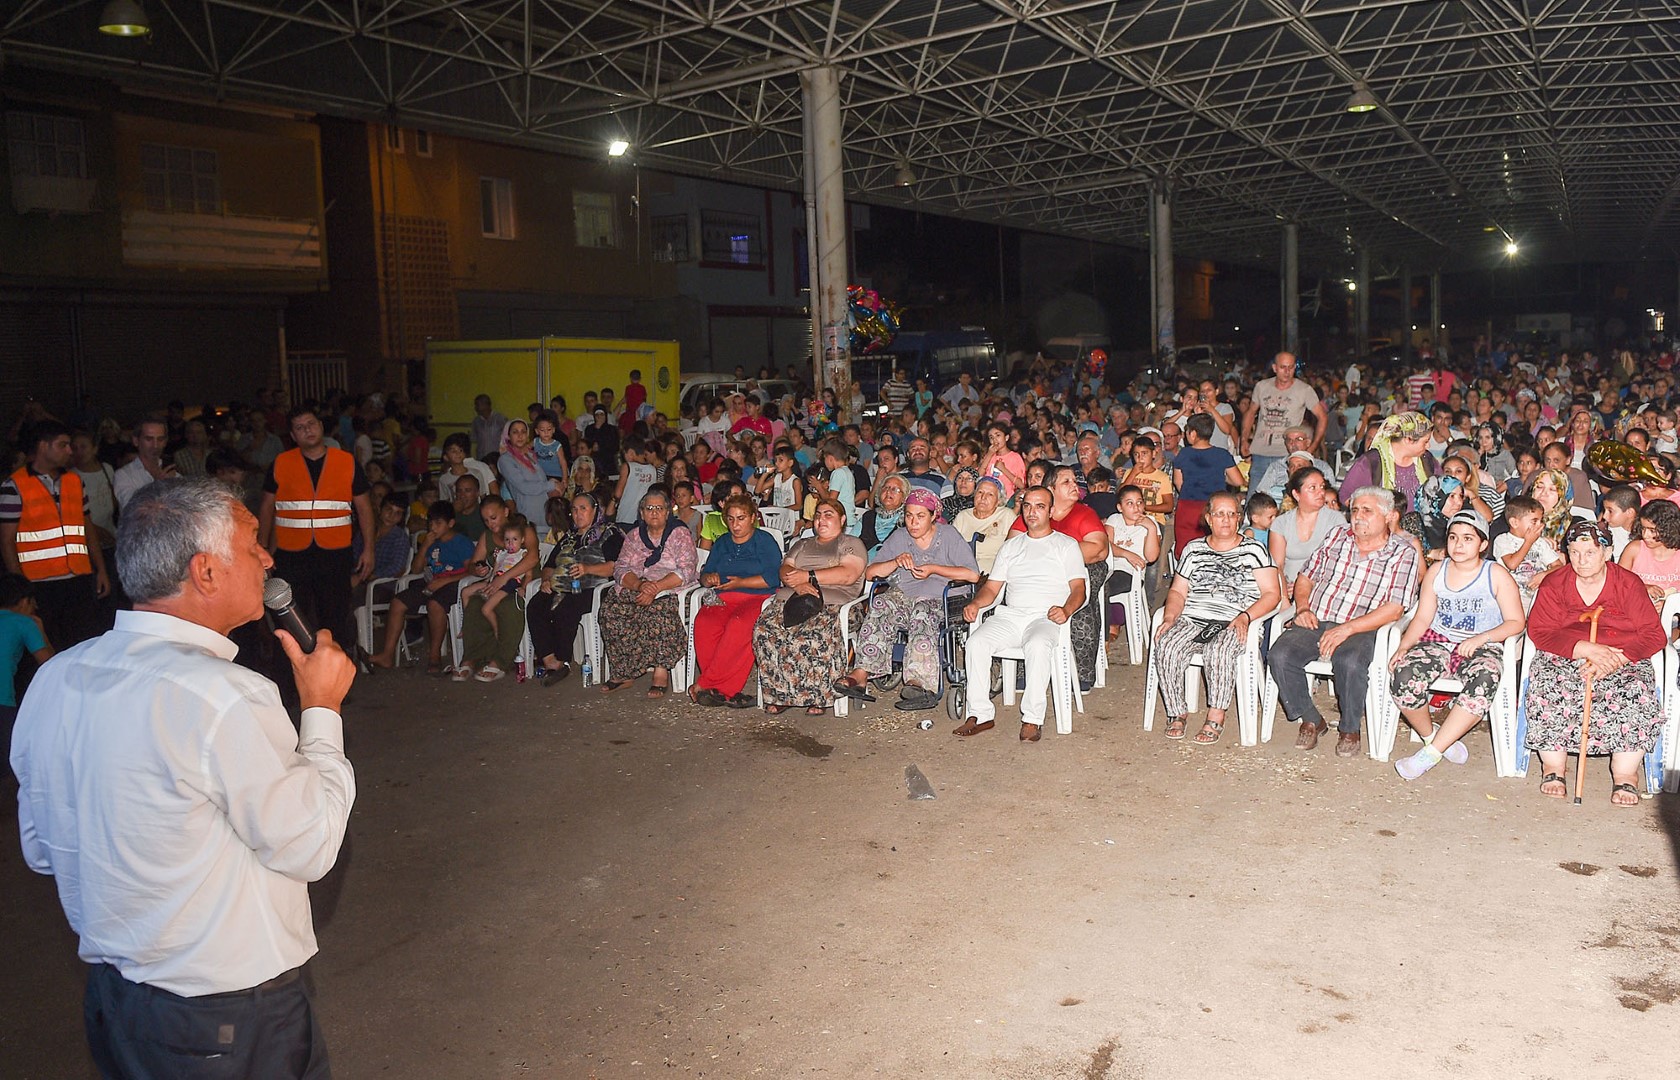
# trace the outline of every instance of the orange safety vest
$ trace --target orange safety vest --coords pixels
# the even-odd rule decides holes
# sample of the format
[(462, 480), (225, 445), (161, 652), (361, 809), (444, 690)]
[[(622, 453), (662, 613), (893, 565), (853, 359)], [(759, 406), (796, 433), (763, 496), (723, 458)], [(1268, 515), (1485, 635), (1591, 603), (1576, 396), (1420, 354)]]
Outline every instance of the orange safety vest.
[(59, 480), (59, 500), (55, 499), (45, 484), (25, 466), (10, 477), (23, 501), (22, 513), (17, 528), (15, 545), (21, 569), (27, 579), (37, 581), (91, 573), (83, 508), (83, 491), (80, 476), (68, 469)]
[(328, 448), (318, 486), (312, 483), (308, 466), (301, 450), (293, 449), (278, 455), (273, 466), (277, 484), (274, 519), (277, 547), (287, 551), (303, 551), (313, 543), (318, 548), (336, 550), (350, 547), (352, 542), (352, 504), (355, 461), (349, 452)]

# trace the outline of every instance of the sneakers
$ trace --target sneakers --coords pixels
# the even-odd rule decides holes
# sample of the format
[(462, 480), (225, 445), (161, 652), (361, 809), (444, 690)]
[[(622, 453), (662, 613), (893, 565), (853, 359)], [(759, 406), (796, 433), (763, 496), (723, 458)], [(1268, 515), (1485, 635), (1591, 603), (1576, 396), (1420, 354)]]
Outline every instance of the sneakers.
[(1440, 754), (1447, 761), (1456, 765), (1462, 765), (1467, 763), (1469, 758), (1468, 752), (1460, 740), (1450, 746)]
[(1409, 781), (1417, 779), (1442, 760), (1443, 755), (1427, 744), (1414, 754), (1394, 761), (1394, 769), (1402, 778)]

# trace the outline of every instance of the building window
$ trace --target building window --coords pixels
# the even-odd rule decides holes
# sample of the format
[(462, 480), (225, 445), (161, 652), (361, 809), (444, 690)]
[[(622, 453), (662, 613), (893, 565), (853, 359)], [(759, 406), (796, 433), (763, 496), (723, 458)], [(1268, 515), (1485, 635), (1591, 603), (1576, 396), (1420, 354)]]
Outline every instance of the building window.
[(514, 239), (515, 235), (512, 180), (489, 177), (481, 177), (481, 219), (482, 233), (486, 238)]
[(576, 246), (590, 248), (615, 248), (619, 247), (618, 224), (615, 211), (616, 199), (611, 193), (574, 191), (573, 199)]
[(655, 262), (686, 263), (690, 258), (690, 225), (688, 214), (654, 216), (650, 222), (652, 238), (652, 257)]
[(11, 174), (15, 177), (86, 179), (86, 157), (83, 127), (80, 119), (22, 112), (8, 112), (7, 117), (7, 140)]
[(404, 130), (394, 125), (385, 125), (387, 147), (392, 153), (399, 154), (404, 153)]
[(428, 158), (432, 157), (432, 140), (429, 131), (417, 130), (413, 133), (415, 137), (415, 151), (417, 156)]
[(214, 214), (222, 212), (217, 151), (142, 142), (141, 151), (144, 196), (147, 209), (159, 212)]
[(759, 216), (701, 210), (701, 259), (704, 263), (728, 266), (761, 267), (763, 263), (762, 220)]

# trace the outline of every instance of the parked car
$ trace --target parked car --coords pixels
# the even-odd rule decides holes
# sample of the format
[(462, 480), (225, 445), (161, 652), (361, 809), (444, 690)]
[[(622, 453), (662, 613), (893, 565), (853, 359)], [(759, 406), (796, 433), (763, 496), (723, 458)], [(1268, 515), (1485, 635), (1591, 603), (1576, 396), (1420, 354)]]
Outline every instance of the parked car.
[(785, 379), (752, 380), (736, 378), (732, 373), (698, 372), (682, 375), (679, 402), (679, 411), (713, 397), (723, 397), (736, 392), (747, 393), (749, 383), (756, 387), (762, 400), (773, 402), (788, 394), (798, 394), (794, 383)]

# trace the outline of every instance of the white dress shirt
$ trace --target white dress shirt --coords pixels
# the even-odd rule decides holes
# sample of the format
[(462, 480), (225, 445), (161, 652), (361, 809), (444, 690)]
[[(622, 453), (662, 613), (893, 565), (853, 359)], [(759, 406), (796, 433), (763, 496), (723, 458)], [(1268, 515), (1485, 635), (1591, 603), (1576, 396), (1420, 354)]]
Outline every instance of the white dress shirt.
[(342, 751), (342, 718), (329, 708), (304, 709), (299, 738), (271, 681), (232, 662), (238, 647), (208, 628), (157, 612), (121, 611), (114, 630), (54, 657), (37, 674), (18, 713), (10, 760), (19, 780), (19, 826), (24, 856), (31, 869), (53, 876), (83, 961), (111, 963), (127, 978), (188, 997), (246, 989), (302, 964), (317, 951), (306, 885), (335, 864), (355, 793), (354, 774)]
[(113, 493), (119, 510), (125, 507), (136, 493), (153, 482), (154, 478), (138, 456), (115, 472), (113, 480)]

